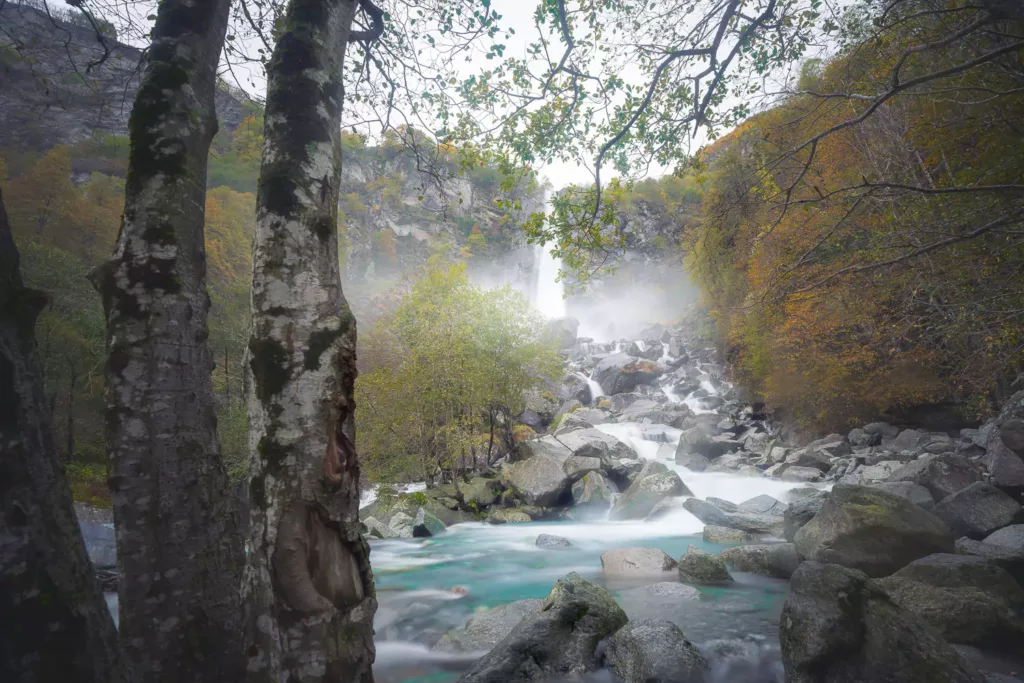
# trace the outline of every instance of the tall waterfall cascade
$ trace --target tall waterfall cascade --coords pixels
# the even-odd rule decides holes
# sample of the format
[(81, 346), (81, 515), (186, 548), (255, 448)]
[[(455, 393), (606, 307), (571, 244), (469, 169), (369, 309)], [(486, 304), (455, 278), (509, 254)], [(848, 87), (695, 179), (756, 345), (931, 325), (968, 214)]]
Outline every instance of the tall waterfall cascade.
[(554, 245), (550, 242), (542, 246), (538, 244), (535, 248), (535, 279), (532, 305), (543, 314), (550, 318), (559, 318), (566, 316), (566, 303), (564, 297), (564, 284), (557, 278), (562, 264), (553, 254)]

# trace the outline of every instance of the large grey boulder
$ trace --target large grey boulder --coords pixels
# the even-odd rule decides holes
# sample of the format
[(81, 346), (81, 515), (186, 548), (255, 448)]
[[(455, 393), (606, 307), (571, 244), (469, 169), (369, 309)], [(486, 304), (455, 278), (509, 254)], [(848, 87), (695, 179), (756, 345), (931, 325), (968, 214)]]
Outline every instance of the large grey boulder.
[(927, 510), (932, 510), (935, 505), (935, 500), (929, 491), (924, 487), (916, 483), (903, 481), (897, 482), (881, 481), (883, 482), (871, 483), (867, 484), (868, 486), (896, 495), (903, 497), (923, 508)]
[(690, 544), (685, 554), (679, 559), (678, 568), (680, 581), (690, 584), (703, 585), (719, 585), (733, 582), (733, 578), (729, 573), (723, 560), (720, 556), (702, 550)]
[(646, 576), (657, 575), (671, 571), (676, 568), (677, 562), (660, 549), (652, 548), (621, 548), (602, 553), (601, 558), (602, 569), (605, 575), (617, 577), (628, 576)]
[(574, 572), (556, 582), (538, 612), (526, 614), (513, 630), (486, 655), (479, 660), (458, 680), (462, 683), (524, 683), (579, 676), (594, 666), (595, 649), (600, 641), (614, 633), (627, 623), (627, 616), (607, 591), (587, 581)]
[(413, 519), (412, 526), (412, 536), (415, 538), (430, 537), (435, 536), (445, 531), (447, 527), (441, 520), (421, 507)]
[(710, 461), (704, 456), (698, 453), (682, 452), (677, 451), (674, 457), (676, 464), (680, 465), (694, 472), (703, 472), (709, 467)]
[(616, 520), (635, 519), (642, 519), (648, 516), (657, 504), (661, 501), (668, 498), (691, 494), (675, 472), (664, 472), (645, 476), (634, 481), (625, 492), (617, 498), (611, 512), (611, 518)]
[(686, 454), (698, 454), (709, 460), (713, 460), (731, 451), (738, 450), (742, 447), (741, 443), (727, 437), (711, 436), (705, 426), (699, 425), (685, 430), (680, 437), (676, 453), (677, 463), (680, 457)]
[(947, 454), (945, 455), (927, 455), (905, 465), (891, 475), (888, 481), (895, 482), (903, 481), (916, 483), (925, 487), (938, 501), (982, 479), (976, 467), (966, 459), (955, 455)]
[(964, 538), (957, 540), (955, 546), (957, 554), (980, 557), (1005, 570), (1015, 579), (1020, 586), (1024, 587), (1024, 548), (1007, 546)]
[(976, 482), (963, 489), (941, 500), (934, 508), (934, 513), (948, 524), (956, 537), (966, 536), (975, 539), (981, 539), (1003, 527), (1022, 520), (1022, 508), (1013, 498), (991, 485), (983, 482)]
[(613, 460), (637, 458), (637, 454), (631, 447), (617, 438), (595, 428), (588, 428), (557, 435), (556, 439), (574, 455), (578, 457), (595, 458), (607, 463)]
[(444, 634), (433, 649), (446, 652), (487, 652), (510, 634), (526, 615), (536, 613), (545, 604), (543, 599), (524, 599), (476, 613), (470, 617), (463, 627)]
[(779, 516), (783, 515), (788, 506), (784, 503), (765, 493), (744, 501), (738, 505), (738, 510), (752, 513)]
[(565, 461), (573, 452), (561, 442), (560, 438), (549, 435), (537, 438), (521, 441), (510, 455), (510, 459), (516, 461), (524, 461), (539, 455), (547, 456), (561, 463)]
[(924, 620), (894, 603), (883, 589), (861, 572), (831, 564), (804, 561), (791, 578), (791, 593), (784, 605), (780, 621), (780, 644), (788, 683), (984, 683), (985, 679), (967, 659), (941, 638)]
[(567, 495), (572, 482), (563, 469), (564, 462), (547, 455), (539, 455), (514, 463), (506, 472), (508, 485), (520, 500), (529, 505), (548, 507), (558, 503)]
[(1024, 643), (1024, 625), (1019, 614), (1024, 605), (1024, 591), (1006, 571), (980, 557), (949, 554), (936, 554), (915, 561), (889, 577), (879, 579), (878, 583), (898, 605), (919, 615), (938, 630), (951, 643), (992, 647), (1012, 647)]
[(943, 521), (904, 498), (864, 486), (839, 484), (835, 486), (819, 512), (794, 535), (797, 552), (804, 558), (861, 570), (873, 577), (887, 576), (914, 560), (934, 553), (953, 552), (955, 539)]
[(791, 543), (794, 539), (796, 532), (814, 517), (824, 504), (828, 494), (824, 491), (813, 491), (807, 495), (799, 498), (790, 503), (784, 513), (784, 538)]
[(703, 683), (708, 664), (696, 646), (689, 642), (680, 628), (671, 622), (660, 619), (640, 619), (629, 623), (610, 637), (605, 654), (605, 665), (626, 683)]
[(1024, 550), (1024, 524), (1014, 524), (995, 531), (983, 540), (987, 543)]
[(764, 575), (782, 579), (789, 579), (797, 567), (800, 561), (794, 544), (789, 543), (746, 545), (721, 551), (720, 556), (726, 564), (731, 565), (738, 571)]
[(631, 392), (639, 386), (647, 384), (653, 384), (663, 374), (664, 369), (655, 362), (620, 353), (608, 356), (598, 362), (591, 377), (600, 384), (605, 393), (610, 395)]
[(740, 530), (759, 535), (777, 535), (782, 533), (784, 518), (776, 515), (765, 515), (746, 511), (727, 512), (710, 502), (691, 497), (683, 502), (683, 507), (706, 525), (726, 527)]
[(492, 524), (521, 523), (528, 523), (532, 521), (530, 515), (519, 510), (504, 508), (497, 508), (490, 511), (487, 516), (485, 522)]
[(579, 480), (589, 473), (594, 472), (598, 472), (602, 470), (602, 463), (601, 459), (594, 457), (585, 457), (572, 455), (563, 463), (563, 470), (571, 482), (575, 482)]
[(466, 504), (480, 508), (486, 508), (495, 503), (500, 495), (501, 491), (501, 485), (497, 480), (480, 477), (474, 477), (467, 483), (459, 485), (459, 490)]
[(571, 492), (573, 504), (578, 511), (595, 515), (602, 515), (607, 512), (615, 496), (611, 483), (601, 472), (590, 472), (572, 485)]
[(992, 482), (997, 486), (1014, 494), (1018, 494), (1024, 491), (1024, 460), (1008, 446), (1003, 438), (1003, 432), (1001, 428), (994, 426), (987, 434), (985, 444), (986, 452), (981, 461), (990, 473)]

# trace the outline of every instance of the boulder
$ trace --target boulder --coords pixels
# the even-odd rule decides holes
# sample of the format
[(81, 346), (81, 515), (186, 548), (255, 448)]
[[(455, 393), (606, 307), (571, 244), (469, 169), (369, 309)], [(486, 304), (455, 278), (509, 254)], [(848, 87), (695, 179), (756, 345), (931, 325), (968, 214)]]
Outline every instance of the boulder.
[(615, 496), (613, 488), (608, 479), (601, 472), (590, 472), (572, 486), (571, 493), (574, 507), (578, 510), (591, 512), (595, 514), (603, 514), (608, 511)]
[(881, 460), (872, 465), (866, 465), (856, 469), (856, 473), (864, 482), (868, 483), (883, 482), (895, 484), (911, 484), (911, 482), (887, 482), (888, 479), (897, 471), (903, 467), (905, 463), (899, 460)]
[(413, 528), (414, 518), (402, 511), (398, 511), (392, 515), (388, 524), (388, 528), (391, 538), (398, 538), (407, 539), (413, 537)]
[(791, 452), (786, 458), (785, 463), (792, 465), (786, 471), (795, 468), (820, 470), (820, 473), (826, 473), (831, 469), (832, 465), (829, 457), (808, 447)]
[(877, 435), (880, 439), (880, 443), (885, 444), (891, 443), (898, 435), (900, 431), (898, 427), (885, 422), (876, 422), (867, 424), (863, 428), (864, 432), (870, 435)]
[(689, 642), (680, 628), (671, 622), (661, 619), (640, 619), (628, 623), (609, 638), (605, 655), (605, 665), (625, 683), (702, 683), (709, 667), (707, 662), (696, 646)]
[(677, 564), (671, 557), (659, 549), (651, 548), (622, 548), (605, 552), (601, 556), (602, 569), (605, 575), (617, 577), (628, 576), (644, 576), (657, 575), (671, 571), (676, 568)]
[(1020, 611), (1024, 606), (1024, 591), (1006, 571), (981, 557), (949, 554), (935, 554), (915, 561), (894, 574), (877, 581), (898, 605), (919, 615), (938, 630), (951, 643), (992, 647), (1012, 647), (1024, 642), (1024, 623), (1020, 618)]
[(935, 505), (934, 514), (946, 522), (956, 537), (966, 536), (973, 539), (982, 539), (995, 531), (1012, 523), (1022, 521), (1022, 508), (1013, 498), (991, 485), (983, 482), (976, 482), (961, 490), (948, 496)]
[(706, 525), (720, 526), (742, 530), (755, 534), (769, 534), (776, 535), (783, 532), (783, 517), (740, 511), (734, 512), (726, 512), (710, 502), (691, 497), (683, 502), (683, 507)]
[(578, 677), (593, 666), (595, 649), (600, 641), (617, 631), (627, 623), (626, 615), (606, 590), (587, 581), (574, 572), (556, 583), (538, 611), (526, 614), (509, 635), (478, 661), (459, 679), (460, 683), (519, 683)]
[(720, 555), (724, 562), (738, 571), (759, 574), (788, 580), (796, 569), (800, 562), (795, 545), (790, 543), (748, 545), (723, 550)]
[(710, 461), (704, 456), (698, 453), (682, 452), (677, 451), (674, 457), (676, 464), (680, 465), (694, 472), (703, 472), (709, 467)]
[(794, 542), (801, 557), (861, 570), (873, 577), (889, 575), (914, 560), (934, 553), (953, 552), (954, 538), (943, 521), (904, 498), (864, 486), (837, 484), (818, 513), (794, 534)]
[(561, 463), (565, 461), (573, 452), (557, 438), (551, 435), (525, 440), (518, 443), (515, 449), (510, 455), (510, 459), (514, 461), (525, 461), (539, 455), (545, 455)]
[(413, 538), (432, 537), (445, 531), (447, 527), (441, 520), (421, 507), (413, 519), (412, 526), (412, 534)]
[(703, 530), (703, 538), (706, 542), (722, 544), (747, 543), (753, 542), (759, 540), (758, 535), (745, 531), (722, 526), (710, 525), (706, 525)]
[(529, 427), (535, 432), (542, 432), (545, 428), (546, 424), (543, 418), (535, 411), (531, 409), (524, 409), (515, 419), (520, 423)]
[(719, 472), (732, 473), (749, 464), (749, 460), (745, 454), (735, 453), (729, 453), (713, 460), (707, 469), (708, 472)]
[(564, 415), (559, 421), (552, 434), (557, 437), (575, 431), (592, 428), (593, 424), (577, 413), (582, 411), (576, 411)]
[(375, 517), (370, 516), (365, 519), (363, 523), (367, 530), (366, 535), (374, 538), (383, 539), (394, 538), (393, 533), (388, 527)]
[(563, 470), (571, 482), (575, 482), (579, 480), (588, 473), (602, 471), (602, 460), (594, 457), (587, 457), (572, 455), (567, 459), (563, 465)]
[(791, 593), (784, 605), (780, 621), (780, 645), (788, 683), (984, 683), (984, 678), (967, 659), (946, 642), (924, 620), (894, 603), (883, 589), (861, 572), (831, 564), (803, 562), (791, 578)]
[(981, 461), (990, 473), (992, 483), (1001, 488), (1016, 494), (1024, 492), (1024, 460), (1010, 449), (1003, 440), (1001, 430), (994, 427), (988, 434), (985, 445), (986, 452)]
[(924, 436), (923, 432), (913, 429), (906, 429), (901, 431), (891, 443), (890, 448), (896, 452), (905, 451), (913, 451), (917, 449), (919, 440)]
[(664, 369), (656, 363), (650, 360), (642, 359), (621, 353), (608, 356), (598, 362), (591, 377), (599, 383), (606, 394), (610, 395), (631, 392), (640, 385), (653, 384), (663, 374)]
[(699, 425), (685, 430), (680, 437), (676, 453), (677, 463), (679, 456), (687, 454), (698, 454), (710, 460), (717, 458), (733, 450), (738, 450), (741, 445), (733, 439), (711, 436), (704, 426)]
[(709, 496), (705, 500), (724, 512), (730, 513), (739, 511), (739, 506), (732, 502), (721, 498)]
[(1000, 529), (994, 532), (985, 538), (984, 542), (991, 544), (1024, 550), (1024, 524), (1014, 524)]
[(792, 542), (798, 530), (813, 518), (823, 506), (828, 493), (824, 491), (816, 490), (809, 495), (798, 499), (790, 503), (784, 513), (784, 537), (787, 541)]
[(742, 502), (738, 507), (740, 511), (777, 516), (782, 516), (787, 508), (787, 505), (769, 495), (762, 494)]
[(784, 470), (780, 472), (779, 478), (785, 481), (810, 482), (820, 481), (824, 475), (824, 470), (813, 467), (789, 466)]
[(554, 535), (544, 534), (540, 534), (537, 538), (535, 544), (538, 547), (548, 549), (571, 548), (575, 546), (566, 538)]
[(955, 546), (957, 554), (980, 557), (1005, 570), (1015, 579), (1020, 586), (1024, 587), (1024, 548), (1018, 548), (964, 538), (957, 540)]
[(721, 557), (699, 549), (691, 544), (679, 561), (678, 566), (680, 580), (685, 583), (701, 585), (716, 585), (733, 582), (733, 578), (729, 573)]
[(473, 614), (462, 628), (447, 632), (432, 649), (445, 652), (487, 652), (509, 635), (525, 616), (538, 612), (545, 602), (541, 599), (524, 599)]
[(959, 456), (948, 454), (946, 455), (927, 455), (905, 465), (891, 475), (888, 482), (912, 482), (924, 486), (937, 501), (960, 490), (981, 479), (980, 473), (969, 461)]
[(628, 519), (643, 519), (649, 515), (657, 503), (664, 499), (684, 495), (692, 495), (675, 472), (663, 472), (641, 477), (634, 481), (625, 492), (616, 499), (611, 512), (611, 518), (619, 520)]
[(528, 459), (517, 462), (510, 467), (506, 473), (508, 485), (518, 498), (527, 504), (545, 507), (556, 505), (567, 495), (572, 482), (563, 469), (563, 462), (547, 455), (535, 455)]
[(921, 485), (910, 482), (893, 482), (884, 481), (880, 482), (867, 484), (869, 487), (884, 491), (908, 499), (913, 503), (927, 510), (932, 510), (935, 505), (934, 499), (929, 491)]
[(527, 514), (518, 510), (503, 508), (493, 509), (488, 513), (485, 521), (492, 524), (519, 523), (529, 523), (533, 519)]
[(488, 479), (481, 477), (473, 477), (468, 483), (460, 484), (459, 490), (466, 504), (478, 508), (486, 508), (496, 503), (501, 492), (501, 486), (499, 482), (494, 479)]

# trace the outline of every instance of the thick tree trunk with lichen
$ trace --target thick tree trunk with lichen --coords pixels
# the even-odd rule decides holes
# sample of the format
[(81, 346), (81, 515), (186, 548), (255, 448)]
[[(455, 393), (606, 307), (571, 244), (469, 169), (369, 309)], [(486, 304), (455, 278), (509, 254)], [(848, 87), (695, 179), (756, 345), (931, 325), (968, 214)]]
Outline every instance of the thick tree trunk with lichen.
[(0, 196), (0, 506), (0, 680), (15, 683), (119, 683), (123, 680), (114, 625), (95, 579), (86, 551), (53, 437), (34, 331), (36, 318), (46, 301), (44, 294), (24, 287), (20, 274), (19, 259)]
[(147, 683), (238, 681), (242, 674), (240, 587), (242, 544), (217, 439), (211, 378), (214, 365), (207, 343), (209, 302), (203, 232), (208, 150), (217, 127), (214, 105), (216, 70), (226, 30), (230, 0), (163, 0), (160, 4), (130, 122), (130, 152), (123, 223), (112, 258), (92, 274), (103, 299), (107, 328), (107, 442), (121, 578), (119, 586), (120, 630), (123, 655), (135, 679)]
[(269, 69), (262, 172), (260, 177), (254, 255), (248, 397), (250, 425), (250, 532), (244, 590), (249, 681), (255, 683), (370, 682), (373, 657), (372, 622), (376, 604), (367, 545), (358, 532), (358, 464), (353, 446), (356, 323), (341, 291), (336, 224), (341, 165), (340, 118), (342, 103), (342, 64), (355, 10), (353, 0), (291, 0)]

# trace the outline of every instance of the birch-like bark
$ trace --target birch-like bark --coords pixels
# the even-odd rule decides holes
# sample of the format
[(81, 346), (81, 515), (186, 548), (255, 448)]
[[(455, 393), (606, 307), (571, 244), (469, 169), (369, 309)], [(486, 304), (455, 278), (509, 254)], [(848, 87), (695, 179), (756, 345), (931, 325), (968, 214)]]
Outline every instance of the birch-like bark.
[(242, 542), (217, 439), (212, 386), (213, 359), (207, 343), (209, 300), (206, 277), (204, 218), (208, 150), (217, 127), (214, 105), (217, 66), (226, 32), (230, 0), (161, 0), (130, 121), (130, 152), (123, 223), (112, 258), (94, 272), (94, 281), (103, 297), (107, 329), (106, 397), (107, 442), (121, 578), (119, 588), (121, 648), (135, 680), (146, 683), (217, 682), (240, 680), (242, 672), (240, 587)]
[(358, 532), (358, 464), (354, 448), (355, 321), (341, 290), (337, 233), (337, 204), (341, 170), (340, 119), (342, 104), (342, 64), (355, 10), (354, 0), (292, 0), (282, 23), (282, 31), (269, 66), (264, 145), (253, 256), (252, 319), (247, 390), (250, 425), (250, 532), (243, 592), (246, 614), (246, 650), (250, 683), (371, 682), (373, 654), (372, 623), (376, 602), (366, 543)]
[(52, 433), (34, 327), (36, 318), (46, 301), (44, 294), (24, 287), (20, 274), (19, 259), (0, 195), (0, 506), (0, 680), (15, 683), (121, 683), (123, 679), (113, 622), (95, 578), (86, 551)]

